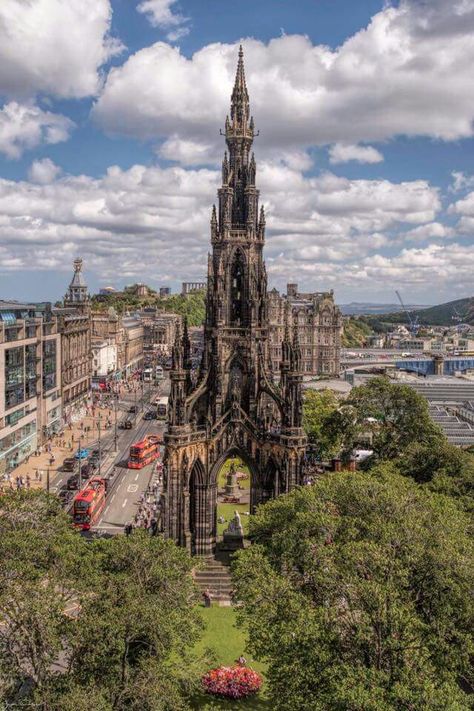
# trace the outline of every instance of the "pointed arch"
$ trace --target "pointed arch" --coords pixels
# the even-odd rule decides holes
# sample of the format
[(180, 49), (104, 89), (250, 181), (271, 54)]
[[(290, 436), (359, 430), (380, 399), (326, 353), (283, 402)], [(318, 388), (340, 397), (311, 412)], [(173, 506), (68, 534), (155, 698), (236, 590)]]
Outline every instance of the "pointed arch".
[(231, 263), (230, 278), (229, 311), (229, 322), (231, 326), (242, 327), (246, 325), (246, 298), (245, 289), (246, 265), (245, 256), (239, 248), (234, 251)]
[(200, 548), (200, 541), (209, 536), (209, 510), (207, 478), (205, 468), (200, 458), (195, 460), (190, 473), (188, 486), (189, 496), (189, 528), (191, 553), (200, 555), (203, 551)]

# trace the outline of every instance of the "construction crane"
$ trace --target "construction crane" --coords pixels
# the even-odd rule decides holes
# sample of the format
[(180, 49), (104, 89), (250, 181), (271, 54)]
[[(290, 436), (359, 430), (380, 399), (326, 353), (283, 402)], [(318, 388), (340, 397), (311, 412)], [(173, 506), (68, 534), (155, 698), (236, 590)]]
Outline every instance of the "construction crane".
[(410, 333), (414, 336), (416, 336), (418, 332), (419, 326), (419, 321), (418, 316), (413, 316), (412, 314), (406, 307), (398, 290), (395, 291), (395, 292), (401, 305), (403, 310), (406, 314), (408, 320)]

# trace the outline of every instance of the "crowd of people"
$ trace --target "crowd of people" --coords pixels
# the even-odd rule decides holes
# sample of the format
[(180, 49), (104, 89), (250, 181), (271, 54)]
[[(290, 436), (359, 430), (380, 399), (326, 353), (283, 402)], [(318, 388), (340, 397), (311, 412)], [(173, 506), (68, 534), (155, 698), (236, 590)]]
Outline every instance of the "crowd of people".
[(147, 530), (152, 535), (156, 535), (159, 531), (160, 505), (160, 498), (162, 483), (162, 463), (157, 463), (154, 472), (153, 480), (148, 487), (146, 491), (141, 493), (137, 511), (133, 520), (127, 523), (124, 528), (125, 535), (130, 535), (135, 529), (140, 528)]

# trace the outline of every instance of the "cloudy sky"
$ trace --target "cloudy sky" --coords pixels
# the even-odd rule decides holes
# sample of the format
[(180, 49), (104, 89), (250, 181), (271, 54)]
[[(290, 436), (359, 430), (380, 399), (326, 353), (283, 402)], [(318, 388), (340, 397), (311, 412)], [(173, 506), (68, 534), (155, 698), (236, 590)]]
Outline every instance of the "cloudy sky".
[(474, 0), (238, 0), (0, 0), (0, 297), (29, 300), (56, 299), (64, 293), (75, 256), (82, 255), (90, 288), (143, 281), (155, 287), (203, 277), (209, 245), (209, 222), (224, 146), (219, 132), (228, 110), (239, 42), (243, 43), (252, 111), (260, 134), (255, 143), (257, 178), (267, 213), (266, 259), (271, 285), (282, 287), (291, 280), (312, 291), (333, 288), (340, 303), (364, 300), (394, 302), (394, 289), (400, 289), (407, 301), (428, 304), (474, 294)]

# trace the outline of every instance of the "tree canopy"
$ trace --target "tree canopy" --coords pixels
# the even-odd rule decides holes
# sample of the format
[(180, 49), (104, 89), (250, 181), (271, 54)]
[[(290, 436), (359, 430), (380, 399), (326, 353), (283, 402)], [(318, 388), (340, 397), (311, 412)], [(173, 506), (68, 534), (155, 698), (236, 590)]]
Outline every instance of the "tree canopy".
[(439, 427), (434, 423), (429, 414), (427, 401), (410, 386), (391, 382), (387, 377), (374, 377), (365, 384), (354, 388), (346, 402), (354, 408), (357, 414), (358, 431), (370, 430), (372, 434), (372, 442), (371, 446), (374, 451), (374, 458), (380, 460), (398, 458), (406, 448), (415, 443), (431, 446), (440, 440), (444, 440), (444, 435)]
[(317, 451), (321, 459), (331, 458), (352, 447), (355, 436), (355, 412), (353, 408), (340, 401), (334, 392), (329, 389), (318, 390), (308, 389), (304, 393), (303, 423), (309, 442)]
[(192, 562), (186, 552), (169, 541), (136, 530), (133, 535), (87, 542), (76, 533), (55, 499), (42, 492), (15, 492), (1, 497), (0, 554), (2, 561), (0, 577), (0, 691), (4, 700), (10, 704), (22, 702), (22, 707), (50, 711), (89, 709), (101, 711), (177, 711), (188, 708), (188, 692), (198, 680), (197, 661), (190, 653), (201, 632), (202, 623), (195, 608), (195, 590), (191, 575)]
[(290, 708), (294, 711), (384, 711), (467, 710), (471, 706), (459, 683), (468, 683), (472, 651), (472, 618), (473, 550), (467, 515), (456, 506), (454, 499), (433, 493), (393, 471), (387, 464), (368, 472), (329, 474), (311, 486), (303, 487), (260, 507), (251, 521), (251, 533), (257, 544), (240, 553), (233, 569), (238, 597), (243, 603), (240, 614), (250, 631), (250, 648), (257, 658), (267, 663), (272, 706), (277, 711)]

